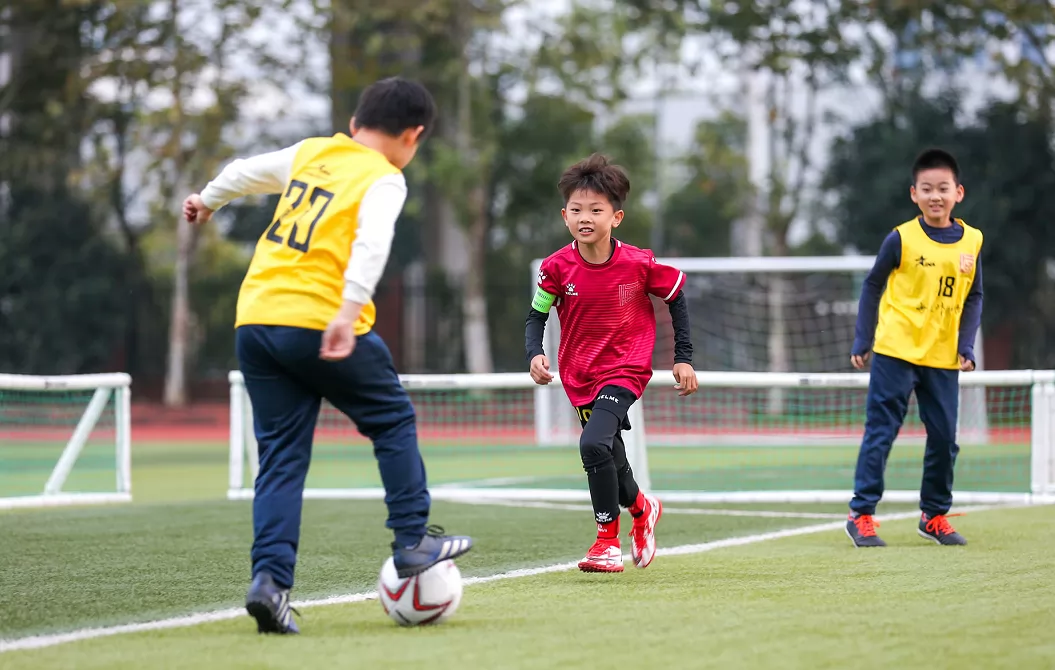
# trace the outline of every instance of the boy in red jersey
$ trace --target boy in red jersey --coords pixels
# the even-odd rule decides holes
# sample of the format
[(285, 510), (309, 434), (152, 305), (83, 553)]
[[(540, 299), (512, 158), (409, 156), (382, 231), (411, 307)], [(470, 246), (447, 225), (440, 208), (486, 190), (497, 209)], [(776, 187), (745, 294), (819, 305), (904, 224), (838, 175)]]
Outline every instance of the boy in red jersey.
[(584, 572), (622, 572), (623, 564), (619, 538), (619, 506), (628, 508), (634, 520), (631, 532), (633, 561), (638, 568), (648, 567), (655, 553), (654, 530), (663, 510), (660, 501), (640, 491), (628, 462), (620, 431), (629, 430), (628, 409), (641, 395), (651, 377), (656, 321), (649, 294), (658, 296), (668, 303), (675, 332), (675, 363), (673, 371), (682, 397), (697, 391), (697, 377), (691, 365), (692, 350), (686, 301), (681, 291), (685, 275), (677, 269), (657, 263), (651, 251), (640, 249), (611, 238), (623, 218), (622, 205), (631, 189), (625, 170), (596, 154), (566, 170), (557, 184), (566, 204), (562, 214), (574, 241), (546, 259), (540, 269), (538, 286), (526, 324), (526, 347), (532, 379), (540, 386), (553, 380), (542, 344), (549, 309), (556, 303), (562, 334), (558, 357), (562, 382), (583, 426), (579, 449), (587, 476), (598, 531), (597, 540), (577, 566)]

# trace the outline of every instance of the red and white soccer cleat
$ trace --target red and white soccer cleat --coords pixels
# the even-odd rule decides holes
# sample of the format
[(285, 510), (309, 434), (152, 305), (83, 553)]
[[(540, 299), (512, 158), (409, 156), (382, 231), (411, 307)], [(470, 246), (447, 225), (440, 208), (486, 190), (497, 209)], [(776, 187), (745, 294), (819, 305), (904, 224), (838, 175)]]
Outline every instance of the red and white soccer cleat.
[(655, 527), (662, 515), (662, 504), (656, 497), (645, 494), (646, 508), (642, 515), (634, 519), (630, 535), (632, 543), (631, 552), (635, 566), (642, 569), (647, 567), (652, 561), (656, 552)]
[(578, 564), (579, 569), (584, 572), (598, 572), (611, 573), (624, 571), (623, 559), (619, 541), (599, 538), (590, 549), (584, 558)]

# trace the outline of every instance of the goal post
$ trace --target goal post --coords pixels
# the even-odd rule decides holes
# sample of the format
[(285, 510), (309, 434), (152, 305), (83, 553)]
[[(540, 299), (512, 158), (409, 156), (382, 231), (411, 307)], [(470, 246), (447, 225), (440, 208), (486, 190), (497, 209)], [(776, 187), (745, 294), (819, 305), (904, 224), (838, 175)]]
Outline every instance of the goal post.
[[(700, 392), (685, 398), (678, 397), (670, 370), (657, 370), (635, 409), (626, 438), (628, 456), (640, 482), (671, 502), (847, 502), (852, 492), (853, 473), (864, 423), (864, 403), (869, 373), (698, 372)], [(579, 459), (577, 433), (538, 440), (536, 386), (526, 373), (400, 376), (416, 407), (419, 439), (434, 499), (456, 500), (520, 500), (589, 501), (589, 495)], [(960, 375), (961, 393), (981, 396), (991, 421), (989, 431), (960, 436), (955, 498), (957, 504), (1055, 500), (1055, 371), (978, 371)], [(383, 495), (371, 446), (343, 415), (324, 403), (320, 414), (306, 493), (307, 498), (381, 499)], [(888, 461), (886, 501), (918, 501), (925, 435), (914, 401)], [(231, 474), (228, 498), (251, 499), (255, 450), (249, 404), (239, 372), (231, 373), (232, 399)], [(784, 413), (769, 412), (769, 396), (775, 388), (784, 394)], [(550, 386), (560, 392), (559, 375)]]
[(25, 507), (131, 502), (131, 377), (123, 373), (66, 376), (44, 376), (0, 374), (0, 509)]

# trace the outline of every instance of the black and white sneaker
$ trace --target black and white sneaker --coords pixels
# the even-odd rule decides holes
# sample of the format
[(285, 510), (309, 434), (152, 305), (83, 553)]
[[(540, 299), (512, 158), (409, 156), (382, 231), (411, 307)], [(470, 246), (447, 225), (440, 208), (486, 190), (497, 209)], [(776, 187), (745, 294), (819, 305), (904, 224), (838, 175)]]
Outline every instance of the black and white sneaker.
[(247, 594), (246, 603), (247, 612), (256, 620), (259, 633), (296, 634), (301, 632), (291, 616), (297, 611), (290, 606), (289, 589), (283, 589), (278, 586), (270, 574), (262, 572), (256, 575)]
[(436, 526), (429, 526), (426, 535), (413, 547), (401, 547), (393, 543), (393, 558), (399, 579), (406, 579), (423, 572), (443, 561), (453, 559), (466, 553), (472, 548), (473, 544), (472, 538), (467, 536), (449, 536), (444, 534), (443, 528)]

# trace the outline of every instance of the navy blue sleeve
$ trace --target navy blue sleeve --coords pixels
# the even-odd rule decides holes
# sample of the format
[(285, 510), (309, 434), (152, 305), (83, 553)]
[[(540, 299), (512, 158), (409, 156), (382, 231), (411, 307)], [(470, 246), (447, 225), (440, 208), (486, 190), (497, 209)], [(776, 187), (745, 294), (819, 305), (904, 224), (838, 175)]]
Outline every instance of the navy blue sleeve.
[(880, 300), (890, 274), (901, 264), (901, 240), (899, 232), (895, 230), (886, 237), (879, 250), (874, 266), (865, 279), (859, 301), (854, 342), (851, 354), (856, 356), (863, 355), (871, 350), (874, 339)]
[(976, 269), (973, 284), (965, 300), (960, 322), (958, 353), (971, 362), (975, 363), (974, 345), (977, 333), (980, 327), (983, 301), (983, 290), (981, 258), (976, 259)]

